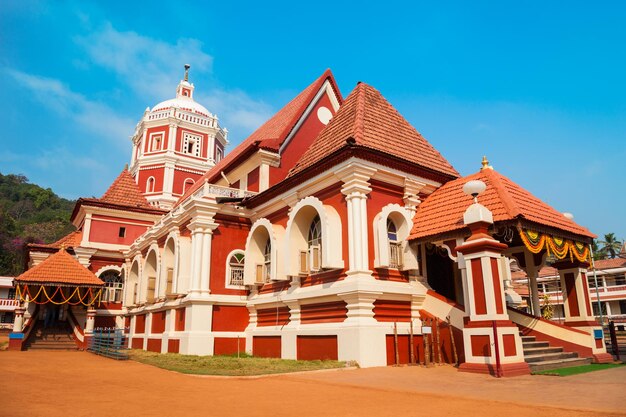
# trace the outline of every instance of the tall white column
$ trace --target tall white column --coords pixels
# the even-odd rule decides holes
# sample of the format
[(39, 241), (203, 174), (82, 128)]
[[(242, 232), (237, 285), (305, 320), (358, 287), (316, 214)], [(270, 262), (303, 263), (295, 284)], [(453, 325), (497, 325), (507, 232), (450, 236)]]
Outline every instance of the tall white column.
[(204, 230), (203, 238), (201, 262), (200, 283), (200, 292), (206, 294), (210, 293), (210, 278), (212, 247), (212, 230), (208, 228)]
[(197, 294), (200, 290), (201, 259), (201, 255), (203, 242), (203, 236), (202, 229), (196, 226), (192, 229), (191, 246), (191, 271), (190, 294)]

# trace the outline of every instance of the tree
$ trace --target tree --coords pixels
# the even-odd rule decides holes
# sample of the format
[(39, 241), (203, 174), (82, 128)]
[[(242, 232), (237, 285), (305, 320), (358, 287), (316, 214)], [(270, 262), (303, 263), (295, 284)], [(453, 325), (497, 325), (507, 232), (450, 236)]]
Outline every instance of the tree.
[(606, 255), (604, 251), (599, 247), (597, 239), (593, 239), (592, 243), (593, 259), (596, 260), (600, 260), (605, 259)]
[(608, 257), (612, 258), (616, 258), (621, 249), (622, 244), (620, 240), (616, 238), (614, 233), (609, 233), (604, 235), (604, 240), (600, 240), (598, 243), (602, 246), (601, 251), (605, 253)]

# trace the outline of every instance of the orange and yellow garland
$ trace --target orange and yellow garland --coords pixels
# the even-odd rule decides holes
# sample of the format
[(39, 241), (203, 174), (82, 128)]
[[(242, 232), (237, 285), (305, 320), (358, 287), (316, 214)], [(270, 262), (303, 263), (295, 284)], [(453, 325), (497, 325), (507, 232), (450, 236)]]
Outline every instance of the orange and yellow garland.
[(558, 259), (564, 259), (569, 255), (572, 262), (576, 259), (581, 262), (586, 262), (590, 261), (590, 254), (588, 246), (582, 243), (575, 241), (563, 239), (558, 237), (552, 236), (527, 229), (521, 229), (519, 233), (524, 244), (529, 251), (536, 254), (545, 249), (548, 255), (553, 255)]
[[(85, 291), (81, 294), (81, 287), (76, 287), (72, 293), (67, 297), (61, 286), (57, 286), (55, 291), (49, 296), (46, 286), (42, 285), (34, 296), (31, 294), (29, 285), (16, 285), (16, 300), (32, 302), (36, 304), (42, 304), (51, 303), (57, 305), (67, 304), (72, 305), (83, 304), (81, 305), (89, 306), (99, 302), (102, 292), (102, 288), (98, 289), (94, 294), (94, 288), (84, 288)], [(62, 302), (54, 301), (54, 298), (57, 294), (61, 294)], [(69, 302), (76, 296), (76, 302)]]

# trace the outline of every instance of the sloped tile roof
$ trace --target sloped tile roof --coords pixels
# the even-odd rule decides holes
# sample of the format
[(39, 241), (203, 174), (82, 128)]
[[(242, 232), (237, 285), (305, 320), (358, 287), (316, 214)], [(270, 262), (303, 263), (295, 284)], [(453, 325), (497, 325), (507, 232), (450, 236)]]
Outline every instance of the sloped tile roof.
[(255, 131), (239, 145), (230, 152), (191, 187), (178, 201), (177, 205), (186, 199), (203, 185), (206, 180), (213, 182), (221, 176), (221, 172), (225, 170), (247, 152), (257, 149), (262, 149), (277, 152), (308, 106), (323, 85), (325, 81), (329, 80), (341, 103), (341, 96), (331, 71), (327, 69), (321, 76), (306, 88)]
[(14, 279), (18, 282), (36, 283), (47, 284), (60, 284), (79, 285), (102, 286), (104, 283), (90, 271), (79, 263), (76, 259), (62, 248), (59, 251), (51, 255), (42, 262)]
[(82, 240), (83, 235), (82, 230), (78, 230), (71, 232), (65, 236), (54, 242), (50, 244), (33, 244), (30, 246), (38, 247), (59, 248), (63, 247), (68, 248), (73, 248), (79, 246)]
[(357, 145), (396, 156), (410, 162), (458, 178), (458, 173), (446, 159), (427, 141), (416, 130), (376, 89), (364, 83), (359, 83), (345, 100), (334, 117), (296, 164), (289, 174), (291, 176), (313, 165), (328, 155), (344, 147), (349, 146), (348, 140)]
[(141, 192), (133, 177), (127, 169), (124, 169), (100, 199), (101, 202), (117, 205), (142, 208), (155, 209), (148, 202)]
[(609, 269), (626, 267), (626, 260), (625, 258), (621, 258), (617, 258), (600, 260), (598, 260), (594, 262), (596, 269), (600, 270), (601, 269)]
[(472, 203), (472, 197), (465, 194), (462, 190), (463, 185), (470, 180), (479, 180), (484, 182), (487, 186), (486, 190), (479, 196), (479, 203), (486, 207), (492, 212), (494, 222), (521, 219), (586, 237), (596, 237), (588, 229), (577, 224), (506, 177), (492, 169), (485, 169), (474, 174), (448, 182), (428, 196), (419, 206), (414, 217), (414, 224), (409, 239), (422, 238), (465, 228), (463, 221), (463, 215), (465, 211)]

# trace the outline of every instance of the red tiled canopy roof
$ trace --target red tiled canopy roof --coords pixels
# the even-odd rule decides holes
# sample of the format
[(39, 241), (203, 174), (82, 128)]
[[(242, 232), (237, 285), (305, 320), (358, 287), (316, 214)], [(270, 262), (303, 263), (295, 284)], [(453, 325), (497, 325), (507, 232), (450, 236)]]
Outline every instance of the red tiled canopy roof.
[(177, 204), (179, 204), (201, 187), (206, 181), (213, 182), (221, 176), (221, 172), (225, 170), (248, 152), (261, 149), (277, 152), (292, 130), (308, 106), (325, 82), (329, 80), (341, 103), (341, 95), (337, 87), (331, 71), (327, 69), (323, 74), (262, 125), (240, 144), (230, 152), (191, 187), (179, 200)]
[(472, 203), (472, 197), (464, 193), (462, 188), (465, 183), (471, 180), (479, 180), (484, 182), (487, 186), (486, 190), (479, 196), (479, 203), (486, 207), (492, 212), (494, 222), (519, 219), (555, 229), (559, 229), (568, 233), (589, 238), (596, 237), (586, 228), (582, 227), (536, 197), (506, 177), (492, 169), (485, 169), (474, 174), (448, 182), (428, 196), (419, 206), (414, 217), (414, 224), (409, 239), (418, 239), (441, 234), (465, 228), (463, 221), (463, 215), (465, 211)]
[(346, 99), (330, 122), (324, 129), (290, 172), (289, 177), (313, 165), (328, 155), (344, 147), (349, 146), (348, 139), (355, 145), (364, 147), (395, 156), (443, 174), (456, 178), (460, 175), (445, 158), (404, 119), (392, 105), (374, 88), (364, 83), (359, 83)]
[(118, 205), (153, 209), (141, 192), (133, 177), (127, 169), (124, 169), (99, 200), (106, 203)]
[(90, 271), (79, 263), (76, 259), (62, 248), (61, 250), (51, 255), (42, 262), (15, 278), (16, 282), (26, 283), (49, 284), (59, 284), (89, 286), (101, 286), (105, 284)]
[(79, 246), (82, 240), (83, 235), (82, 230), (75, 230), (64, 236), (55, 242), (48, 244), (29, 244), (29, 246), (35, 248), (39, 247), (50, 248), (55, 248), (57, 249), (62, 247), (69, 248), (73, 248)]

